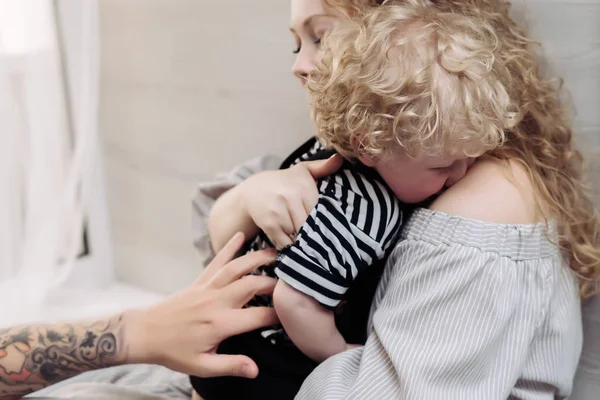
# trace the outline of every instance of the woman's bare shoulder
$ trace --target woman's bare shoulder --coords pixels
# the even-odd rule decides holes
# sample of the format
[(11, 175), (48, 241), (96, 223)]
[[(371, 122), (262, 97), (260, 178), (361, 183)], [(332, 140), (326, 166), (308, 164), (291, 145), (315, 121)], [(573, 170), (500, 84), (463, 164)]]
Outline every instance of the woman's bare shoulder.
[(446, 191), (436, 199), (430, 208), (439, 211), (472, 219), (501, 224), (528, 224), (540, 222), (540, 216), (536, 213), (535, 192), (529, 176), (524, 167), (517, 162), (508, 162), (489, 157), (485, 157), (473, 165), (465, 177)]

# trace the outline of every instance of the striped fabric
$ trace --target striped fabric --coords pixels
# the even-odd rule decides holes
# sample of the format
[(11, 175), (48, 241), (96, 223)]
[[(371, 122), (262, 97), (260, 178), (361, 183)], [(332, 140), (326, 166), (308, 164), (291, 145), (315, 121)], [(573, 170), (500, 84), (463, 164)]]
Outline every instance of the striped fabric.
[(582, 344), (581, 311), (576, 282), (557, 249), (546, 238), (543, 225), (499, 225), (470, 220), (429, 210), (418, 210), (406, 225), (400, 242), (391, 254), (373, 304), (368, 341), (365, 346), (339, 354), (325, 361), (306, 380), (297, 398), (301, 400), (332, 399), (488, 400), (521, 399), (560, 399), (569, 396)]
[(296, 242), (281, 251), (276, 264), (275, 272), (279, 278), (298, 290), (314, 298), (327, 308), (334, 309), (359, 273), (377, 261), (381, 260), (386, 256), (391, 244), (396, 242), (402, 222), (402, 213), (401, 204), (395, 197), (391, 190), (375, 177), (368, 177), (356, 169), (343, 169), (319, 182), (320, 195), (317, 203), (298, 235)]
[[(359, 163), (345, 162), (339, 171), (318, 181), (319, 196), (318, 201), (296, 237), (296, 242), (280, 251), (276, 263), (258, 268), (252, 273), (276, 277), (283, 280), (291, 286), (313, 298), (325, 307), (332, 310), (339, 304), (343, 296), (361, 271), (386, 257), (392, 244), (397, 241), (403, 218), (404, 204), (397, 199), (392, 191), (375, 171)], [(326, 149), (313, 137), (298, 148), (282, 163), (281, 169), (289, 168), (303, 161), (326, 159), (335, 153)], [(273, 246), (265, 234), (261, 233), (249, 244), (249, 251), (255, 251)], [(272, 306), (272, 297), (267, 295), (257, 295), (247, 304), (251, 306)], [(281, 330), (267, 329), (272, 333), (281, 333)]]
[[(302, 152), (298, 157), (294, 159), (291, 165), (294, 165), (301, 162), (310, 160), (314, 159), (315, 155), (320, 152), (325, 150), (321, 143), (317, 141), (315, 137), (313, 137), (306, 142), (305, 145), (312, 144), (310, 148), (306, 152)], [(284, 160), (284, 165), (282, 165), (282, 168), (287, 168), (286, 162)], [(296, 152), (293, 153), (297, 156)]]

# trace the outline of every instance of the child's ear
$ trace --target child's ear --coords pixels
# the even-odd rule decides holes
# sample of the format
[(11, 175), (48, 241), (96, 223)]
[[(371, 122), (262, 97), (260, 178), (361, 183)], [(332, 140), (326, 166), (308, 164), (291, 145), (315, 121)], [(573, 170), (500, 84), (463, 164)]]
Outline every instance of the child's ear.
[(366, 156), (358, 156), (359, 161), (363, 164), (368, 167), (375, 167), (376, 163), (376, 162), (371, 159), (370, 157)]
[(353, 135), (350, 140), (351, 140), (351, 144), (355, 152), (355, 154), (358, 154), (357, 159), (363, 164), (368, 167), (374, 167), (376, 163), (375, 162), (371, 157), (365, 155), (361, 155), (361, 152), (362, 153), (360, 144), (359, 139), (357, 135)]

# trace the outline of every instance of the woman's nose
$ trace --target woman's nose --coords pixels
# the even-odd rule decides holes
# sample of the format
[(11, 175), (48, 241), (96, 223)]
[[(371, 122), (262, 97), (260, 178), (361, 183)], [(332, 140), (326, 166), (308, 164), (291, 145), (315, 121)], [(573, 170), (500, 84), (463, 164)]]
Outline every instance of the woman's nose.
[(308, 49), (301, 49), (300, 53), (299, 53), (293, 66), (292, 71), (296, 77), (300, 79), (303, 85), (305, 84), (308, 77), (310, 73), (315, 67), (314, 57)]

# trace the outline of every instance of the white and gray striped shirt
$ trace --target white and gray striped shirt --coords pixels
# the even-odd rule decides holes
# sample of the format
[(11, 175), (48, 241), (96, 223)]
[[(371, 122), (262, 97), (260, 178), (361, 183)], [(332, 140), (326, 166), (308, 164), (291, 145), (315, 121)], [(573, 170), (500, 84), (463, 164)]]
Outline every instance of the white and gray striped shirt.
[(567, 267), (560, 253), (546, 238), (543, 225), (501, 225), (481, 222), (422, 209), (416, 212), (407, 223), (400, 242), (390, 256), (372, 308), (369, 336), (365, 346), (339, 354), (325, 361), (306, 380), (297, 398), (301, 400), (332, 399), (446, 399), (450, 400), (561, 399), (569, 395), (582, 344), (580, 305), (576, 281)]

